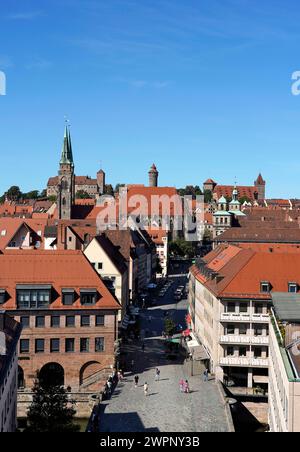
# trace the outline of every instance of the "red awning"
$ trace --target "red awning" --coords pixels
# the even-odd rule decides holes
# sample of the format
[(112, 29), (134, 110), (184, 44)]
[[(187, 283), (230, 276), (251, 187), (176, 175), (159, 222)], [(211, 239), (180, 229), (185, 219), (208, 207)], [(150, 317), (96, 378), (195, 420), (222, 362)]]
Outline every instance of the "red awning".
[(188, 325), (189, 324), (190, 324), (192, 320), (191, 317), (192, 316), (188, 313), (185, 318)]
[(186, 337), (190, 336), (191, 332), (191, 331), (192, 330), (188, 329), (184, 331), (183, 330), (182, 334), (185, 338)]

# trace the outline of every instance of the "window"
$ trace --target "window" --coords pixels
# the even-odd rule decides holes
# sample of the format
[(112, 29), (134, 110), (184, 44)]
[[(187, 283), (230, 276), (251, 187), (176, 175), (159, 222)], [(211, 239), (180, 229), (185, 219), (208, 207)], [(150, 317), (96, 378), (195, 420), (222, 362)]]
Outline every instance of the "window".
[(17, 304), (19, 309), (38, 309), (48, 307), (50, 303), (50, 298), (51, 290), (49, 289), (45, 290), (41, 289), (29, 289), (21, 290), (17, 288)]
[(97, 291), (91, 290), (92, 291), (86, 290), (81, 290), (80, 292), (81, 300), (81, 304), (84, 305), (93, 305), (96, 303), (96, 299)]
[(80, 341), (80, 351), (81, 353), (85, 353), (89, 352), (89, 346), (90, 342), (88, 338), (81, 338)]
[(255, 314), (263, 314), (263, 305), (261, 304), (256, 304), (255, 307)]
[(262, 336), (263, 334), (263, 330), (262, 326), (256, 325), (258, 326), (254, 326), (254, 335), (257, 336)]
[(36, 328), (44, 328), (45, 326), (45, 317), (43, 316), (36, 316), (36, 320), (35, 324)]
[(288, 292), (291, 293), (297, 293), (298, 291), (298, 284), (296, 283), (289, 283), (288, 288)]
[(25, 353), (29, 353), (30, 349), (30, 343), (29, 339), (21, 339), (20, 342), (20, 352), (21, 354)]
[(245, 347), (240, 347), (239, 350), (239, 356), (242, 357), (246, 357), (247, 355), (247, 348)]
[(226, 334), (229, 335), (234, 335), (235, 333), (235, 326), (233, 325), (228, 325), (226, 329)]
[(228, 303), (227, 308), (227, 313), (235, 313), (235, 303)]
[(104, 269), (103, 268), (103, 263), (98, 263), (97, 265), (97, 269), (100, 270)]
[(90, 325), (90, 316), (86, 315), (82, 316), (81, 317), (81, 326), (84, 327), (89, 327)]
[(51, 327), (54, 328), (59, 328), (60, 326), (60, 317), (58, 316), (51, 316)]
[(76, 340), (72, 339), (69, 338), (65, 340), (65, 349), (66, 353), (73, 353), (75, 349), (75, 341)]
[(239, 326), (239, 334), (242, 335), (247, 335), (247, 325), (243, 325), (245, 324)]
[(95, 321), (96, 326), (104, 326), (105, 324), (105, 316), (103, 315), (97, 315), (96, 318), (96, 323)]
[(31, 327), (30, 326), (30, 317), (28, 316), (23, 316), (20, 318), (20, 322), (21, 324), (23, 329)]
[(5, 303), (6, 301), (6, 291), (4, 289), (0, 289), (0, 305)]
[(50, 342), (50, 352), (53, 353), (58, 353), (60, 350), (60, 340), (58, 339), (51, 339)]
[(262, 357), (262, 348), (258, 347), (257, 346), (254, 350), (254, 358), (257, 359)]
[(103, 352), (104, 350), (104, 338), (102, 337), (100, 338), (96, 338), (95, 341), (95, 352)]
[(43, 339), (36, 339), (35, 342), (35, 353), (44, 353), (45, 349), (45, 340)]
[(268, 282), (261, 282), (261, 292), (264, 293), (269, 293), (270, 291), (270, 283)]
[(226, 356), (234, 356), (234, 348), (232, 347), (227, 347), (226, 352)]
[(241, 303), (239, 307), (240, 311), (240, 313), (248, 313), (248, 305), (244, 303)]
[(75, 327), (75, 316), (66, 316), (66, 327)]
[(74, 290), (70, 289), (63, 289), (62, 292), (62, 299), (63, 305), (68, 306), (69, 306), (73, 305), (75, 296), (74, 298), (75, 293)]

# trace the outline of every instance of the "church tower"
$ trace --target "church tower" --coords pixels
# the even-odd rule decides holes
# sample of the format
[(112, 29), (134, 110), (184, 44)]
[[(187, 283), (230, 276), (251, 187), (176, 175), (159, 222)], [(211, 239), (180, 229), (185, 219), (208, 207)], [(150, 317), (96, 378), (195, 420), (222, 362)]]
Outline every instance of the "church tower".
[(266, 196), (266, 182), (263, 178), (261, 174), (260, 173), (257, 179), (254, 183), (255, 186), (257, 190), (258, 196), (258, 200), (260, 201), (264, 201)]
[(71, 220), (72, 216), (72, 207), (75, 202), (75, 184), (74, 165), (72, 148), (71, 137), (69, 129), (67, 125), (66, 125), (63, 145), (58, 176), (59, 180), (58, 198), (57, 202), (58, 208), (58, 215), (59, 219)]
[(153, 164), (148, 174), (149, 174), (149, 187), (158, 187), (158, 179), (159, 173), (157, 169), (155, 164)]

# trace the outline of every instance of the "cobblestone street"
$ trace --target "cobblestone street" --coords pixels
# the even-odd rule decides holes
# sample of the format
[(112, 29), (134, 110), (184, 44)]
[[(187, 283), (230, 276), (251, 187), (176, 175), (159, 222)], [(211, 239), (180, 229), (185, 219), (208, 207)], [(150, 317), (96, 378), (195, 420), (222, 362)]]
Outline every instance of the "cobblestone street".
[[(204, 382), (201, 374), (191, 378), (191, 370), (189, 364), (179, 361), (171, 362), (166, 359), (164, 349), (164, 341), (161, 337), (164, 323), (164, 313), (167, 309), (177, 322), (184, 322), (188, 302), (182, 301), (176, 306), (169, 292), (160, 305), (142, 312), (142, 336), (148, 328), (149, 336), (144, 338), (145, 352), (142, 351), (141, 342), (134, 341), (126, 347), (126, 359), (129, 363), (134, 360), (133, 372), (125, 372), (126, 379), (118, 385), (111, 399), (103, 403), (102, 407), (101, 426), (101, 432), (212, 432), (225, 432), (229, 429), (223, 402), (218, 388), (214, 381)], [(190, 386), (190, 394), (180, 393), (179, 382), (181, 378), (188, 379)], [(160, 381), (155, 381), (155, 370), (158, 366), (161, 372)], [(149, 396), (144, 396), (143, 386), (146, 381), (149, 386)], [(134, 375), (139, 375), (139, 388), (134, 387)]]

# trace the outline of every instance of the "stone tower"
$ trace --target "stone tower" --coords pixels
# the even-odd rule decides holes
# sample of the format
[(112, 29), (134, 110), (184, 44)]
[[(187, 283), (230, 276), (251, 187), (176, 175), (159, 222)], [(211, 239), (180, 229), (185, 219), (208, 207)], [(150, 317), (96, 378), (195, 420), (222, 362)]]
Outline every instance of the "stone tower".
[(105, 190), (105, 182), (106, 176), (105, 172), (101, 169), (97, 172), (97, 182), (98, 186), (99, 194), (100, 195), (104, 194)]
[(159, 173), (157, 169), (155, 164), (153, 164), (148, 174), (149, 174), (149, 187), (158, 187), (158, 179)]
[(58, 215), (60, 219), (70, 220), (72, 217), (72, 207), (75, 202), (75, 184), (74, 165), (70, 132), (67, 125), (65, 129), (64, 139), (61, 158), (60, 163), (58, 177), (59, 177), (58, 196), (57, 202), (58, 208)]
[(260, 173), (257, 179), (254, 183), (255, 186), (257, 190), (258, 196), (258, 201), (264, 201), (266, 196), (266, 182), (263, 178), (261, 174)]

